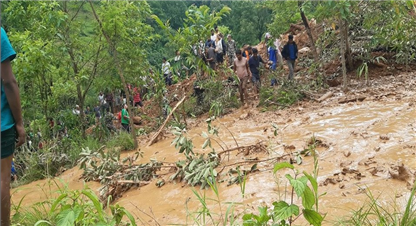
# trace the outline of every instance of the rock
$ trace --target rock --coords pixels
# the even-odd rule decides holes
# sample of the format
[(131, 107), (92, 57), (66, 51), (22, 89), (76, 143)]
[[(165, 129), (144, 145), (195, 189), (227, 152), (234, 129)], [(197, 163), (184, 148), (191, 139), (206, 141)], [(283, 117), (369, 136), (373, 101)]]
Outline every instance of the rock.
[(407, 167), (405, 167), (403, 163), (398, 163), (390, 168), (389, 173), (392, 179), (394, 179), (402, 181), (406, 181), (406, 182), (412, 179), (413, 177), (412, 173), (410, 171)]
[(137, 116), (133, 117), (133, 123), (136, 124), (140, 125), (141, 123), (141, 117)]
[(344, 151), (344, 153), (343, 153), (345, 157), (349, 157), (351, 155), (351, 151)]
[(240, 117), (240, 120), (242, 120), (246, 119), (249, 115), (249, 113), (242, 113), (244, 114), (240, 115), (239, 119)]
[(300, 54), (302, 54), (310, 52), (310, 48), (308, 47), (303, 47), (305, 48), (301, 48), (298, 52)]
[(386, 135), (380, 135), (379, 139), (380, 137), (380, 139), (385, 141), (389, 140), (389, 137)]
[(340, 167), (344, 167), (348, 166), (352, 164), (352, 161), (344, 161), (346, 162), (341, 162), (340, 165)]

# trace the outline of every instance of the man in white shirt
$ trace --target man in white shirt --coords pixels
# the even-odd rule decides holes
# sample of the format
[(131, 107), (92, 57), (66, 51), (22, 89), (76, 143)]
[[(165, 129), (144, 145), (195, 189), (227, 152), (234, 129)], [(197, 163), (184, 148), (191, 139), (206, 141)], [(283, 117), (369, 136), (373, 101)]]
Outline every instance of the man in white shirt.
[(166, 56), (165, 58), (164, 56), (162, 66), (162, 71), (164, 76), (165, 82), (165, 84), (169, 86), (172, 85), (172, 79), (170, 69), (170, 63), (166, 60)]
[(216, 41), (217, 37), (216, 33), (215, 35), (215, 31), (213, 28), (211, 31), (211, 41), (214, 42)]

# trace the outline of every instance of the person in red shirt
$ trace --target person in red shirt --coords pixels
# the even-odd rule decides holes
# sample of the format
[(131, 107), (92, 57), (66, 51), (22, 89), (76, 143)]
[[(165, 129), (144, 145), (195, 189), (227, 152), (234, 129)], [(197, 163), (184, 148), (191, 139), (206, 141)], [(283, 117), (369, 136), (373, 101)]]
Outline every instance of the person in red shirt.
[(139, 104), (140, 107), (143, 107), (143, 104), (141, 100), (140, 92), (138, 88), (139, 87), (135, 87), (133, 90), (133, 99), (134, 105), (136, 108)]

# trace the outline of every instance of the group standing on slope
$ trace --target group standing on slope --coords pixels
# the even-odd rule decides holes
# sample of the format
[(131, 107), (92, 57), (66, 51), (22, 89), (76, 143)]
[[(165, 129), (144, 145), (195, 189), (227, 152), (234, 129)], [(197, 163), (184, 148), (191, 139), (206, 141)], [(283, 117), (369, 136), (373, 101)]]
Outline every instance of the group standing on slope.
[[(293, 35), (289, 35), (287, 44), (281, 50), (280, 41), (277, 37), (273, 42), (272, 37), (268, 32), (265, 36), (265, 41), (267, 48), (268, 61), (263, 60), (257, 51), (259, 50), (248, 45), (244, 45), (242, 49), (237, 49), (236, 43), (232, 38), (231, 34), (227, 34), (227, 42), (224, 41), (222, 33), (219, 32), (217, 27), (211, 30), (211, 34), (204, 43), (201, 39), (198, 45), (191, 46), (195, 55), (200, 57), (212, 70), (217, 70), (219, 66), (223, 66), (225, 60), (227, 66), (233, 69), (239, 80), (239, 90), (241, 102), (244, 104), (247, 97), (247, 84), (251, 82), (257, 96), (261, 85), (261, 63), (274, 72), (278, 66), (283, 67), (283, 59), (285, 60), (289, 69), (288, 79), (293, 81), (294, 77), (295, 63), (298, 56), (298, 49), (294, 39)], [(172, 85), (172, 78), (171, 65), (164, 56), (161, 69), (164, 77), (165, 83), (168, 86)], [(179, 71), (186, 71), (187, 77), (189, 69), (182, 64), (179, 64)], [(180, 53), (176, 50), (175, 63), (180, 60)], [(277, 84), (277, 80), (272, 78), (271, 83), (272, 86)], [(175, 73), (180, 76), (180, 72)]]

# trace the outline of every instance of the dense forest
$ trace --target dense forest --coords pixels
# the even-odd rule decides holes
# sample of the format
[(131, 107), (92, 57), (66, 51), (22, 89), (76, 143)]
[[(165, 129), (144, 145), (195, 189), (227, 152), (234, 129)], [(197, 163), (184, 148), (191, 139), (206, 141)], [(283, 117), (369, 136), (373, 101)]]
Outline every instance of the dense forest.
[[(87, 170), (94, 156), (104, 161), (113, 159), (123, 151), (151, 145), (164, 137), (163, 129), (173, 129), (175, 147), (186, 156), (186, 163), (177, 163), (179, 170), (175, 173), (185, 179), (189, 165), (206, 163), (205, 171), (194, 184), (213, 188), (208, 178), (215, 180), (214, 169), (221, 163), (211, 165), (211, 159), (194, 153), (191, 139), (185, 137), (189, 119), (208, 116), (208, 136), (219, 135), (210, 123), (217, 117), (221, 117), (241, 107), (234, 72), (227, 64), (221, 65), (214, 71), (195, 51), (197, 44), (205, 42), (215, 27), (225, 38), (230, 34), (238, 50), (248, 46), (256, 47), (264, 60), (269, 60), (267, 47), (272, 45), (266, 34), (282, 42), (281, 48), (288, 40), (288, 35), (294, 35), (300, 52), (295, 71), (297, 75), (295, 82), (286, 80), (288, 69), (283, 64), (276, 70), (270, 70), (268, 66), (262, 66), (263, 80), (258, 96), (253, 107), (266, 111), (276, 111), (288, 108), (303, 100), (316, 100), (331, 87), (342, 87), (343, 92), (347, 93), (351, 82), (357, 80), (368, 86), (371, 82), (371, 72), (390, 73), (391, 68), (400, 68), (407, 72), (414, 71), (416, 58), (416, 1), (234, 1), (204, 0), (194, 1), (1, 1), (1, 22), (18, 57), (11, 63), (20, 88), (24, 121), (29, 143), (19, 150), (16, 156), (16, 165), (20, 167), (19, 180), (14, 187), (51, 176), (55, 176), (80, 163), (85, 170), (84, 180), (110, 184), (106, 179), (123, 166), (114, 163), (110, 168), (95, 168)], [(125, 101), (129, 114), (129, 133), (120, 132), (118, 122), (122, 104), (100, 103), (102, 94), (108, 102)], [(305, 219), (312, 225), (321, 225), (323, 218), (318, 213), (318, 200), (304, 208)], [(172, 86), (165, 85), (162, 64), (164, 57), (170, 63), (175, 74)], [(286, 216), (283, 210), (276, 218), (275, 225), (281, 225), (276, 219), (292, 221), (292, 212), (299, 217), (299, 212), (287, 207)], [(148, 171), (140, 175), (140, 181), (155, 178), (156, 170)], [(135, 107), (136, 88), (140, 90), (143, 107)], [(108, 149), (117, 150), (117, 155), (103, 153), (103, 143)], [(255, 218), (247, 215), (247, 225), (267, 225), (253, 223)], [(208, 137), (202, 149), (210, 147), (216, 155)], [(93, 170), (107, 171), (107, 175), (94, 175)], [(180, 52), (181, 64), (175, 64), (176, 52)], [(305, 174), (303, 178), (313, 184), (316, 180)], [(285, 167), (293, 169), (292, 165), (279, 165), (275, 171)], [(279, 84), (277, 88), (268, 85), (274, 81)], [(160, 162), (147, 163), (160, 168)], [(138, 180), (132, 173), (128, 180)], [(302, 183), (293, 178), (290, 183)], [(330, 92), (323, 100), (334, 94)], [(142, 154), (138, 152), (136, 159)]]

